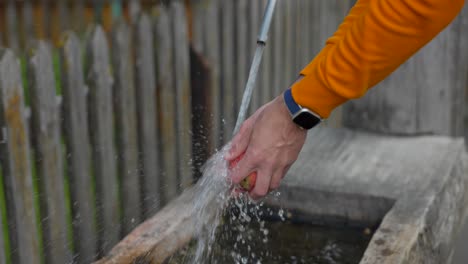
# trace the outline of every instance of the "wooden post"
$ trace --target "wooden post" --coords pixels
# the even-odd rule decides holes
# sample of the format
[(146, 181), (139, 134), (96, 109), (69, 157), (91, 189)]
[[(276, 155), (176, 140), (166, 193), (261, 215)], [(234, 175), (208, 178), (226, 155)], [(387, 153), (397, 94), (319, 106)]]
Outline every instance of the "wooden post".
[(115, 79), (114, 86), (114, 100), (116, 128), (117, 146), (118, 160), (117, 165), (120, 182), (120, 190), (122, 201), (122, 218), (123, 236), (130, 232), (133, 228), (141, 222), (140, 178), (138, 165), (138, 148), (136, 104), (134, 78), (134, 60), (133, 56), (132, 35), (129, 27), (121, 18), (114, 26), (112, 34), (112, 59)]
[[(137, 62), (136, 73), (136, 86), (139, 140), (140, 159), (142, 172), (142, 180), (141, 178), (143, 210), (145, 218), (152, 215), (158, 211), (160, 207), (160, 195), (161, 189), (160, 180), (159, 149), (157, 120), (158, 114), (157, 96), (156, 91), (154, 44), (152, 26), (150, 19), (146, 14), (142, 14), (135, 26), (135, 57)], [(172, 188), (177, 188), (177, 186), (172, 186)], [(175, 177), (175, 175), (170, 176)]]
[(3, 154), (1, 159), (5, 184), (10, 231), (10, 239), (13, 250), (13, 262), (22, 264), (31, 263), (41, 263), (38, 228), (36, 225), (36, 208), (34, 208), (34, 191), (31, 172), (30, 153), (30, 146), (28, 134), (28, 126), (25, 115), (25, 110), (22, 85), (19, 62), (11, 50), (2, 50), (0, 53), (0, 92), (1, 104), (0, 123), (3, 128), (1, 150)]
[(91, 155), (87, 111), (87, 88), (84, 84), (80, 41), (74, 33), (68, 32), (63, 38), (60, 49), (60, 59), (62, 67), (61, 76), (63, 99), (63, 125), (65, 140), (67, 151), (67, 172), (70, 184), (70, 191), (72, 199), (73, 233), (74, 245), (78, 263), (88, 263), (93, 260), (97, 252), (97, 237), (95, 224), (94, 209), (95, 201), (93, 191), (93, 187), (90, 160)]
[(119, 200), (118, 185), (116, 169), (116, 153), (114, 145), (114, 120), (112, 102), (112, 92), (113, 78), (110, 71), (109, 58), (109, 51), (106, 36), (101, 26), (96, 26), (92, 32), (87, 42), (87, 62), (86, 69), (87, 83), (89, 87), (89, 119), (91, 140), (93, 148), (92, 152), (94, 173), (96, 182), (98, 227), (100, 252), (105, 253), (115, 245), (119, 239), (120, 229)]
[(234, 1), (230, 0), (223, 0), (221, 3), (221, 40), (221, 79), (223, 114), (222, 113), (223, 125), (223, 139), (225, 143), (231, 139), (237, 116), (235, 100), (236, 95), (235, 74), (234, 72), (235, 68), (235, 61), (234, 22)]
[(171, 1), (170, 5), (170, 9), (172, 21), (174, 65), (173, 75), (175, 79), (174, 83), (176, 92), (176, 112), (177, 116), (176, 121), (177, 125), (178, 145), (178, 155), (180, 162), (178, 167), (179, 171), (179, 183), (181, 188), (184, 189), (192, 184), (193, 180), (192, 163), (191, 165), (192, 153), (191, 126), (191, 98), (190, 75), (188, 27), (184, 5), (178, 1)]
[(32, 113), (32, 133), (33, 143), (35, 150), (35, 159), (40, 186), (40, 193), (41, 215), (45, 217), (42, 223), (42, 231), (44, 239), (45, 249), (45, 258), (47, 263), (68, 263), (72, 261), (72, 254), (67, 239), (67, 226), (63, 168), (61, 139), (60, 132), (60, 114), (58, 100), (55, 93), (56, 86), (52, 62), (52, 56), (48, 46), (45, 42), (40, 41), (30, 59), (29, 64), (29, 73)]
[(177, 172), (178, 162), (176, 150), (177, 143), (176, 124), (176, 102), (174, 86), (174, 73), (173, 44), (171, 36), (171, 28), (170, 19), (167, 8), (160, 4), (153, 9), (154, 25), (154, 40), (156, 61), (157, 91), (157, 104), (159, 105), (158, 114), (159, 112), (158, 124), (160, 131), (160, 136), (161, 158), (162, 162), (161, 167), (162, 174), (160, 175), (162, 190), (162, 202), (166, 203), (177, 196)]
[(468, 14), (468, 9), (466, 5), (463, 11), (445, 30), (398, 69), (388, 78), (378, 85), (363, 98), (349, 103), (346, 108), (345, 115), (345, 124), (350, 127), (386, 133), (410, 135), (419, 134), (439, 134), (451, 136), (462, 136), (464, 132), (464, 101), (467, 82), (467, 39), (466, 21), (463, 27), (463, 21)]

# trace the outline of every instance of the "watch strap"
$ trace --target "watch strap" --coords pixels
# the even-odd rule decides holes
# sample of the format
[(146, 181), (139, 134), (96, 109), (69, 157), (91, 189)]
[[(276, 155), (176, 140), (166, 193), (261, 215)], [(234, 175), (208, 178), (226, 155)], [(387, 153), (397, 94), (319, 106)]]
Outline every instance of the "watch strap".
[(291, 89), (287, 89), (283, 94), (284, 101), (291, 115), (292, 116), (293, 116), (298, 112), (301, 110), (301, 106), (300, 106), (295, 102), (293, 97), (292, 94)]

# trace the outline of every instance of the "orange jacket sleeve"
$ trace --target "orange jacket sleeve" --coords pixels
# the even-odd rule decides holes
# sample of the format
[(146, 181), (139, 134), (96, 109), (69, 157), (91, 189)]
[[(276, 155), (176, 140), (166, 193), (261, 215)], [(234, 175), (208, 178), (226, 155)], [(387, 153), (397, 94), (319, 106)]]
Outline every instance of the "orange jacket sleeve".
[(385, 78), (417, 51), (426, 44), (448, 25), (460, 11), (464, 4), (464, 0), (359, 0), (333, 36), (328, 39), (326, 45), (310, 64), (305, 67), (300, 74), (305, 76), (292, 86), (292, 94), (297, 103), (314, 111), (324, 118), (328, 117), (333, 109), (350, 99), (361, 97), (370, 88)]

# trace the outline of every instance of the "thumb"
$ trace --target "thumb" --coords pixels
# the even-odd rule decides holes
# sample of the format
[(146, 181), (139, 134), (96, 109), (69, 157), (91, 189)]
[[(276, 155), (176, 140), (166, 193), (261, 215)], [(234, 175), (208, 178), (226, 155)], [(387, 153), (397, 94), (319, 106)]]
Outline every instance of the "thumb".
[(244, 122), (241, 126), (240, 130), (239, 131), (234, 137), (231, 142), (231, 146), (228, 152), (225, 156), (226, 161), (231, 161), (233, 160), (245, 152), (249, 144), (253, 128), (253, 123), (251, 118), (250, 118)]

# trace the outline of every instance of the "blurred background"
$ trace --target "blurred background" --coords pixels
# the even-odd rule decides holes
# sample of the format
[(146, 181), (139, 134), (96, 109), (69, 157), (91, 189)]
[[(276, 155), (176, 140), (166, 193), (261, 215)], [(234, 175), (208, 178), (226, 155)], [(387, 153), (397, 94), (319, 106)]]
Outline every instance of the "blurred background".
[[(2, 174), (0, 178), (0, 263), (17, 263), (20, 259), (26, 263), (65, 263), (72, 260), (85, 264), (103, 255), (117, 242), (141, 222), (158, 211), (200, 176), (200, 168), (209, 156), (230, 140), (242, 94), (246, 81), (266, 0), (187, 0), (183, 1), (129, 0), (88, 1), (76, 0), (2, 0), (0, 4), (0, 42), (4, 48), (0, 55), (0, 82), (2, 141)], [(349, 103), (337, 109), (324, 125), (357, 129), (386, 134), (407, 136), (432, 134), (464, 138), (468, 135), (466, 99), (468, 68), (468, 15), (466, 6), (461, 15), (433, 41), (363, 98)], [(280, 0), (276, 9), (252, 102), (250, 112), (277, 96), (295, 80), (300, 70), (310, 62), (337, 28), (353, 4), (353, 0)], [(464, 252), (458, 249), (456, 259), (461, 263)]]

